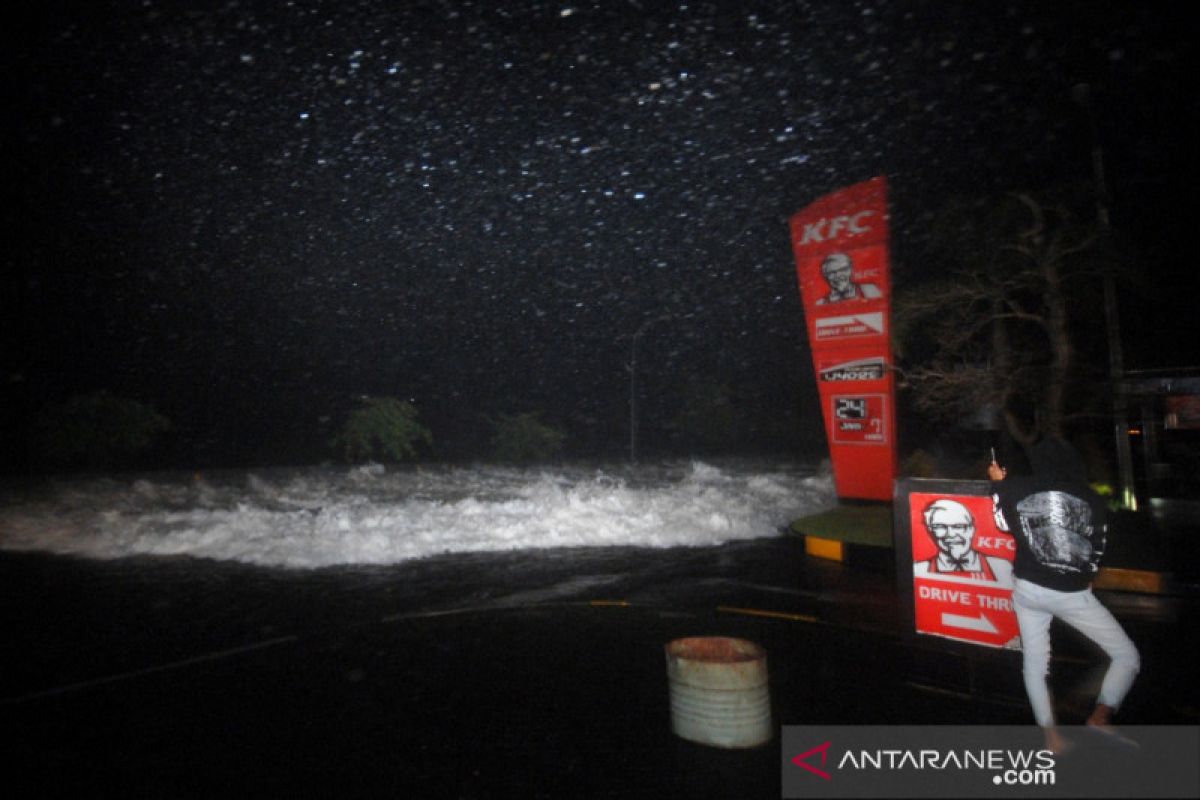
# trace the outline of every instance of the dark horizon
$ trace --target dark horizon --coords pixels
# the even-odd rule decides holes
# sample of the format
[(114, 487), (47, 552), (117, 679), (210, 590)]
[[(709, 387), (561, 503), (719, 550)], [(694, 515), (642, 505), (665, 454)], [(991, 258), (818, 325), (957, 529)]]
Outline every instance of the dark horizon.
[(949, 196), (1091, 184), (1091, 138), (1072, 87), (1089, 84), (1107, 169), (1114, 231), (1140, 262), (1120, 301), (1127, 370), (1200, 364), (1189, 294), (1162, 290), (1189, 279), (1183, 247), (1196, 162), (1182, 122), (1196, 105), (1190, 25), (1177, 5), (1015, 2), (985, 7), (874, 3), (548, 4), (531, 0), (497, 9), (462, 3), (301, 2), (259, 9), (235, 3), (188, 11), (116, 0), (105, 3), (52, 2), (8, 20), (4, 64), (11, 105), (2, 137), (7, 176), (3, 381), (3, 470), (27, 469), (21, 441), (39, 408), (100, 388), (153, 405), (176, 425), (174, 449), (159, 456), (180, 467), (315, 462), (360, 395), (412, 398), (436, 438), (435, 457), (460, 458), (486, 452), (490, 417), (535, 410), (568, 432), (567, 456), (620, 455), (627, 451), (630, 335), (645, 321), (661, 317), (639, 343), (641, 438), (647, 454), (681, 452), (667, 427), (698, 380), (726, 385), (750, 427), (742, 433), (747, 450), (822, 448), (823, 436), (786, 225), (787, 216), (828, 192), (880, 174), (892, 187), (893, 262), (897, 286), (918, 276), (933, 213)]

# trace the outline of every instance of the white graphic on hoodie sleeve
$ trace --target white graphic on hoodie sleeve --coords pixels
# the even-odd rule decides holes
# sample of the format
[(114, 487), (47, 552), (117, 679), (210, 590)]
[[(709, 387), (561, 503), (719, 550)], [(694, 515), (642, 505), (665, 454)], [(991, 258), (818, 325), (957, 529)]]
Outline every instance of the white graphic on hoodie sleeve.
[(1047, 568), (1059, 573), (1086, 573), (1092, 571), (1093, 538), (1092, 512), (1088, 503), (1064, 492), (1048, 491), (1030, 495), (1016, 504), (1022, 530), (1035, 558)]

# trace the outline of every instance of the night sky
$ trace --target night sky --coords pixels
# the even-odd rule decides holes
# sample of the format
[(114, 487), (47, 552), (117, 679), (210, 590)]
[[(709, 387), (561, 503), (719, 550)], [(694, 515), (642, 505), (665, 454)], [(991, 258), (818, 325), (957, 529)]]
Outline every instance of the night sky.
[[(1071, 86), (1089, 82), (1108, 167), (1115, 227), (1145, 259), (1138, 272), (1152, 288), (1190, 273), (1190, 184), (1195, 178), (1195, 26), (1183, 3), (1127, 2), (463, 2), (177, 2), (50, 2), (4, 11), (4, 130), (3, 423), (11, 451), (20, 427), (42, 404), (99, 387), (153, 404), (177, 425), (174, 459), (182, 465), (285, 463), (319, 459), (330, 435), (361, 394), (411, 397), (434, 432), (440, 457), (477, 452), (495, 414), (536, 410), (568, 431), (571, 454), (620, 454), (627, 436), (629, 335), (658, 316), (641, 341), (643, 436), (652, 450), (671, 446), (664, 427), (696, 379), (728, 384), (755, 425), (746, 443), (821, 444), (822, 435), (786, 223), (787, 216), (826, 193), (879, 174), (890, 180), (896, 283), (918, 273), (931, 214), (946, 196), (1089, 180), (1091, 140)], [(1123, 298), (1127, 367), (1197, 363), (1191, 297), (1157, 289)]]

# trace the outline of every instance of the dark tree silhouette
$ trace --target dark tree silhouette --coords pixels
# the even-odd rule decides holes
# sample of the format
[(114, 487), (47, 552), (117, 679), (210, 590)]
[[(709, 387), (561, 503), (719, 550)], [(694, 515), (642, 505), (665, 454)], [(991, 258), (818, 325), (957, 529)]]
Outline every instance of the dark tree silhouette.
[(1080, 221), (1065, 204), (1046, 205), (1027, 194), (1015, 194), (993, 203), (986, 211), (957, 204), (944, 211), (935, 227), (931, 248), (932, 276), (903, 290), (897, 298), (895, 317), (902, 386), (911, 391), (915, 409), (938, 421), (963, 420), (989, 413), (999, 418), (1012, 438), (1026, 447), (1041, 435), (1063, 435), (1070, 421), (1091, 413), (1105, 394), (1097, 391), (1103, 368), (1092, 356), (1093, 330), (1101, 330), (1103, 312), (1095, 299), (1104, 258), (1095, 226)]

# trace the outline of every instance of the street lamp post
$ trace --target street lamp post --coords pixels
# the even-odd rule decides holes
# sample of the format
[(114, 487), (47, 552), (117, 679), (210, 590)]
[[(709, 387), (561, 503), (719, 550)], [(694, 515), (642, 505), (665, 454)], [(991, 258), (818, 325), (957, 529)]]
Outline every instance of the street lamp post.
[[(1104, 299), (1110, 380), (1112, 384), (1112, 408), (1118, 471), (1122, 505), (1127, 509), (1136, 510), (1137, 504), (1127, 417), (1127, 401), (1124, 383), (1123, 354), (1120, 335), (1118, 302), (1111, 260), (1106, 259), (1103, 277)], [(1107, 205), (1108, 193), (1105, 174), (1103, 153), (1088, 84), (1083, 83), (1073, 86), (1073, 97), (1086, 113), (1092, 147), (1091, 156), (1098, 222), (1107, 244), (1111, 234), (1109, 210)]]
[(637, 463), (638, 418), (637, 395), (637, 361), (638, 345), (641, 337), (652, 324), (667, 319), (661, 316), (646, 320), (639, 327), (632, 337), (631, 352), (631, 359), (628, 367), (630, 375), (629, 397), (630, 419), (630, 462)]

